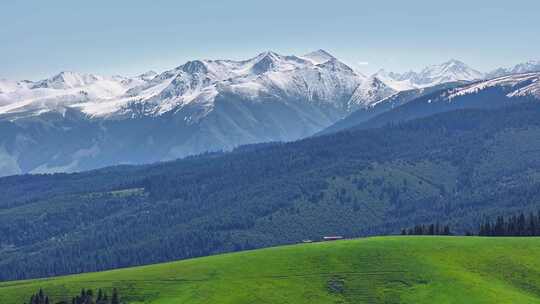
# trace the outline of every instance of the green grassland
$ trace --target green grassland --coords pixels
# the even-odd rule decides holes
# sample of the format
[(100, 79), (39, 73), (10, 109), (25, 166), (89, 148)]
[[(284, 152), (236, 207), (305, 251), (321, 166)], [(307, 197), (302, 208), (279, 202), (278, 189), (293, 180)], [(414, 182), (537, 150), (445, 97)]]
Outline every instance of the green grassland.
[(165, 304), (190, 303), (372, 303), (540, 303), (540, 238), (425, 237), (379, 237), (332, 242), (303, 244), (226, 254), (162, 264), (38, 280), (8, 282), (0, 283), (0, 304), (22, 304), (30, 294), (42, 288), (56, 301), (78, 293), (81, 288), (118, 288), (124, 302)]

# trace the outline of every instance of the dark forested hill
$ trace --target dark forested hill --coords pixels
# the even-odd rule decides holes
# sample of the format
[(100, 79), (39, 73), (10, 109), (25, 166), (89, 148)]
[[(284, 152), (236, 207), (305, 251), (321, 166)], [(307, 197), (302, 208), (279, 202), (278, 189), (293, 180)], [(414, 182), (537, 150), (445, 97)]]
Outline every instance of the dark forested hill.
[(438, 221), (457, 232), (476, 229), (480, 215), (494, 216), (538, 209), (540, 198), (540, 104), (525, 103), (495, 110), (459, 110), (378, 129), (348, 131), (286, 144), (272, 144), (243, 148), (230, 153), (215, 153), (157, 165), (113, 167), (84, 173), (11, 177), (0, 179), (0, 278), (4, 280), (106, 269), (300, 241), (304, 239), (317, 239), (324, 235), (337, 234), (349, 237), (385, 233), (398, 233), (401, 228)]

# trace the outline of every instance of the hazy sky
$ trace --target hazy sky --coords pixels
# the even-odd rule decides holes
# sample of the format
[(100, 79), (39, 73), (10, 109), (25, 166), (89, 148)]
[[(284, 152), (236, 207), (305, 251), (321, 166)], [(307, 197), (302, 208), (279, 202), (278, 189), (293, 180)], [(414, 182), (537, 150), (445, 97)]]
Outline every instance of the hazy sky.
[(0, 78), (36, 80), (64, 70), (110, 74), (134, 75), (151, 69), (161, 71), (177, 66), (190, 59), (242, 59), (254, 56), (265, 50), (273, 50), (279, 53), (299, 55), (321, 47), (351, 65), (359, 65), (359, 69), (367, 74), (381, 68), (397, 71), (415, 69), (452, 58), (459, 59), (480, 70), (488, 70), (500, 66), (507, 66), (531, 59), (540, 59), (540, 0), (489, 1), (473, 0), (422, 1), (418, 0), (323, 1), (267, 0), (172, 1), (148, 0), (143, 1), (101, 0), (82, 1), (66, 0), (0, 0)]

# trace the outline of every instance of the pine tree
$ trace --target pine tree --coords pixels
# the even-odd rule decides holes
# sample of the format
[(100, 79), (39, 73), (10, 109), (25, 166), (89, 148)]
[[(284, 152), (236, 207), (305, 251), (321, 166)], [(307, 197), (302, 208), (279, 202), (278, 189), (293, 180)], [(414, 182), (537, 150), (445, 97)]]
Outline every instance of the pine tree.
[(100, 303), (102, 302), (103, 298), (103, 292), (101, 288), (99, 290), (98, 288), (97, 302)]
[(445, 225), (443, 231), (443, 235), (450, 235), (450, 231), (449, 226)]
[(533, 213), (530, 213), (529, 216), (528, 227), (527, 231), (527, 235), (532, 236), (534, 236), (536, 233), (536, 226), (535, 219)]
[(111, 300), (111, 304), (120, 304), (118, 293), (116, 288), (114, 288), (113, 291)]
[(428, 235), (434, 235), (435, 233), (435, 229), (433, 224), (430, 224), (428, 230)]

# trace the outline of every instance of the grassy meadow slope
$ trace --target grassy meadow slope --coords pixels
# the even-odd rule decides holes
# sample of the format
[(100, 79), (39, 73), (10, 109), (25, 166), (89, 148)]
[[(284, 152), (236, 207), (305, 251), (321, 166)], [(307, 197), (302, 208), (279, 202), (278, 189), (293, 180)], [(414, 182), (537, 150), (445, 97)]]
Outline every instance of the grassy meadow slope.
[(423, 237), (376, 237), (334, 242), (293, 245), (186, 260), (177, 262), (47, 279), (0, 283), (0, 304), (22, 304), (32, 292), (42, 288), (56, 300), (78, 293), (81, 288), (104, 288), (109, 290), (116, 286), (127, 303), (149, 303), (162, 304), (185, 303), (427, 303), (540, 303), (540, 238)]

